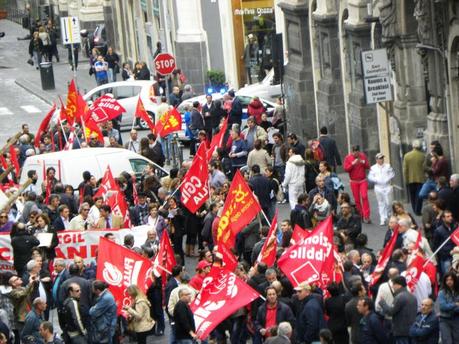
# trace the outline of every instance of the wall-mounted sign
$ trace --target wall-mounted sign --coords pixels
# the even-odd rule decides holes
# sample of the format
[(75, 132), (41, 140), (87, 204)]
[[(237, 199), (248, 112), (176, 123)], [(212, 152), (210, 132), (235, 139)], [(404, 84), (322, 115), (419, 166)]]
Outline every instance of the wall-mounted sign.
[(372, 104), (385, 101), (392, 101), (391, 79), (390, 77), (391, 71), (386, 49), (377, 49), (379, 50), (362, 51), (362, 66), (364, 78), (364, 85), (366, 101), (367, 104)]

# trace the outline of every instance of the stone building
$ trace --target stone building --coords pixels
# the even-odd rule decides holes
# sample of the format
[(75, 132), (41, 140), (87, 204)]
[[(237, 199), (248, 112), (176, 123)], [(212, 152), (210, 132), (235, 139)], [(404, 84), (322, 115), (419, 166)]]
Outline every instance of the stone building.
[[(315, 137), (320, 126), (327, 125), (339, 144), (342, 154), (346, 154), (351, 146), (358, 143), (374, 162), (375, 152), (384, 151), (397, 171), (401, 171), (402, 155), (410, 149), (410, 143), (415, 139), (422, 139), (427, 146), (433, 140), (439, 140), (452, 163), (452, 171), (457, 171), (459, 150), (455, 148), (459, 133), (459, 54), (459, 22), (458, 18), (459, 2), (451, 0), (283, 0), (278, 5), (284, 13), (286, 47), (288, 51), (289, 61), (285, 69), (285, 85), (289, 124), (289, 128), (303, 128), (297, 132), (305, 139)], [(386, 47), (392, 70), (393, 101), (367, 106), (364, 94), (361, 51)], [(396, 182), (399, 191), (403, 194), (402, 176), (398, 175)]]

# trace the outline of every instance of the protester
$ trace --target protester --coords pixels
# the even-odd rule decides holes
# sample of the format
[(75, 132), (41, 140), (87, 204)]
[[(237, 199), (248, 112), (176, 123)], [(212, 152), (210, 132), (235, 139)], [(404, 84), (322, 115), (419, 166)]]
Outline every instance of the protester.
[(124, 311), (128, 314), (128, 328), (135, 332), (137, 341), (137, 343), (141, 344), (145, 344), (147, 337), (151, 332), (155, 323), (153, 319), (150, 316), (150, 309), (151, 305), (144, 293), (135, 285), (130, 285), (127, 289), (127, 293), (131, 298), (133, 302), (129, 305), (123, 307)]
[(289, 148), (288, 152), (289, 158), (286, 165), (285, 175), (284, 180), (282, 184), (284, 191), (288, 191), (290, 208), (293, 209), (295, 208), (299, 195), (304, 192), (304, 178), (305, 174), (304, 161), (300, 154), (296, 154), (295, 150), (293, 148)]
[(43, 316), (44, 312), (47, 307), (46, 301), (38, 297), (33, 300), (32, 304), (32, 308), (27, 315), (24, 322), (24, 326), (21, 332), (21, 340), (31, 342), (29, 341), (34, 340), (38, 343), (44, 343), (39, 331), (41, 322), (43, 321)]
[(104, 282), (99, 280), (95, 280), (92, 285), (93, 291), (96, 297), (95, 304), (89, 309), (89, 313), (91, 320), (91, 342), (105, 343), (112, 344), (115, 333), (116, 319), (117, 321), (116, 311), (117, 307), (113, 296), (108, 289), (108, 285)]
[(409, 191), (410, 200), (413, 212), (417, 215), (420, 215), (421, 210), (422, 206), (422, 199), (419, 198), (419, 192), (425, 180), (423, 170), (424, 172), (423, 165), (425, 158), (425, 154), (421, 150), (421, 144), (419, 140), (415, 140), (412, 144), (412, 150), (404, 155), (403, 160), (403, 174), (406, 185), (407, 184)]
[(80, 302), (80, 298), (82, 290), (80, 286), (75, 283), (71, 283), (68, 287), (68, 292), (69, 296), (63, 303), (65, 318), (62, 322), (64, 326), (63, 329), (66, 337), (70, 339), (70, 344), (83, 344), (88, 342), (88, 334), (87, 330), (84, 325), (84, 320), (81, 311)]

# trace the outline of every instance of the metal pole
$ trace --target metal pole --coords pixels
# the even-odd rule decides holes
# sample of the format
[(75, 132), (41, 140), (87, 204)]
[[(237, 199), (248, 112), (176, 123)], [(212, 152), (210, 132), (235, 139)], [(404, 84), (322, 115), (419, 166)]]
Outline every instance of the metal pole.
[(75, 62), (74, 45), (75, 44), (71, 43), (71, 54), (73, 70), (73, 76), (75, 83), (77, 89), (78, 89), (77, 78), (76, 66)]

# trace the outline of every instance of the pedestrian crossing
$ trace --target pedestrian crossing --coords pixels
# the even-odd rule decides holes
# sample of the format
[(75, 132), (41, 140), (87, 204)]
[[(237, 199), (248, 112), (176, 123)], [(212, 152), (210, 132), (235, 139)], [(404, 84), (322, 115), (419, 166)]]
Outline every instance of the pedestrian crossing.
[(7, 107), (0, 107), (0, 116), (8, 116), (20, 113), (35, 114), (39, 114), (43, 112), (43, 111), (33, 105), (23, 105), (18, 107), (20, 108), (18, 109), (11, 109)]

